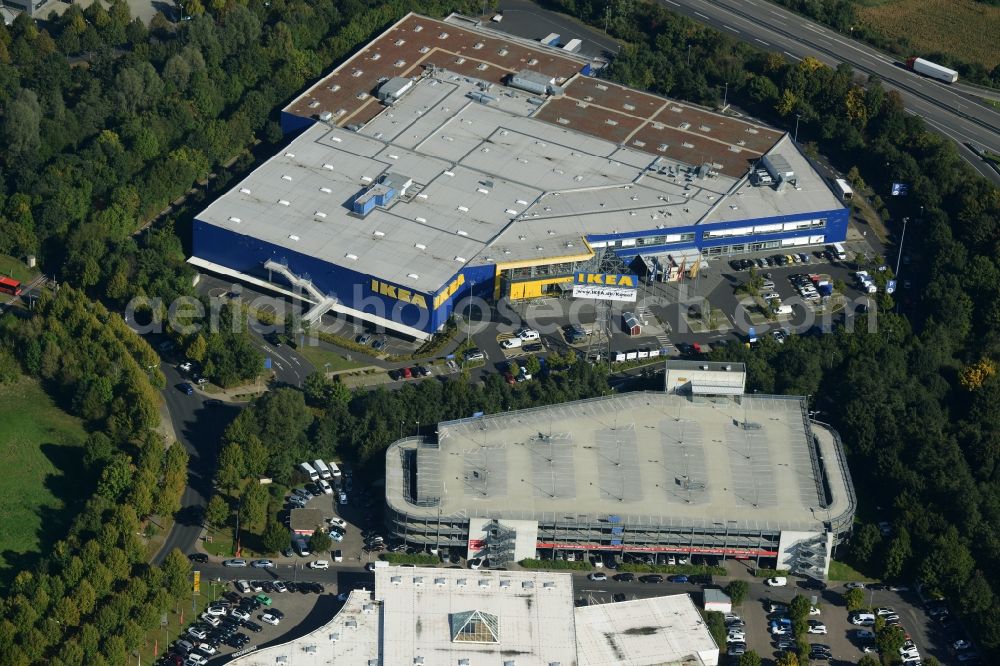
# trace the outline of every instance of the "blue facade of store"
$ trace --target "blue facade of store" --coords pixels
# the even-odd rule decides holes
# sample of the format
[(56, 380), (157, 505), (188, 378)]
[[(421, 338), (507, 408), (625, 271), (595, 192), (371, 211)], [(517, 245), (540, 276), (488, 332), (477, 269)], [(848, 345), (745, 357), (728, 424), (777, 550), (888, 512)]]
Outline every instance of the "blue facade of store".
[[(249, 276), (289, 287), (280, 274), (269, 275), (263, 264), (270, 259), (286, 266), (293, 274), (310, 279), (321, 292), (336, 296), (343, 305), (359, 312), (388, 319), (428, 333), (436, 332), (446, 323), (458, 301), (470, 294), (488, 299), (493, 293), (495, 267), (491, 265), (464, 268), (433, 292), (419, 292), (383, 281), (380, 277), (338, 266), (314, 257), (195, 219), (193, 224), (192, 239), (194, 256)], [(442, 292), (451, 292), (445, 297)]]
[[(658, 255), (677, 250), (696, 249), (710, 255), (712, 248), (744, 246), (740, 252), (767, 251), (762, 247), (753, 249), (754, 245), (773, 245), (807, 236), (812, 238), (823, 237), (821, 243), (826, 244), (846, 241), (849, 211), (846, 207), (832, 210), (745, 220), (683, 226), (615, 234), (589, 235), (586, 240), (593, 246), (610, 246), (622, 259), (631, 259), (638, 255)], [(796, 229), (785, 229), (784, 226), (808, 221), (818, 222), (815, 226), (806, 226)], [(657, 239), (669, 235), (690, 237), (674, 242), (657, 242)], [(726, 235), (725, 231), (749, 229), (747, 234)], [(768, 231), (753, 231), (762, 227)], [(790, 248), (796, 245), (785, 245)]]

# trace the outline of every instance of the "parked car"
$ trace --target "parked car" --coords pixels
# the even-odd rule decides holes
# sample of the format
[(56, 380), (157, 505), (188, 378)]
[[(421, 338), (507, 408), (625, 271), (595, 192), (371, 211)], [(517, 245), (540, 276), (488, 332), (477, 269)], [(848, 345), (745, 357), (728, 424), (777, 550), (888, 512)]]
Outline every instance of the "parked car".
[(286, 584), (282, 581), (278, 580), (273, 583), (273, 587), (275, 592), (279, 593), (283, 593), (287, 592), (287, 588)]
[(260, 620), (266, 623), (276, 626), (280, 623), (280, 619), (273, 615), (269, 613), (264, 613), (259, 616)]
[(194, 563), (207, 563), (209, 560), (209, 555), (202, 553), (193, 553), (188, 555), (188, 559)]
[(632, 582), (636, 579), (635, 574), (628, 572), (625, 572), (617, 574), (612, 578), (617, 582)]
[(274, 568), (275, 564), (271, 560), (265, 559), (260, 559), (252, 561), (251, 566), (258, 568)]
[(644, 575), (639, 578), (640, 582), (651, 584), (657, 584), (662, 583), (664, 579), (663, 576), (656, 574), (650, 575)]
[(767, 579), (766, 584), (767, 586), (782, 587), (787, 585), (787, 577), (774, 577)]
[(322, 569), (324, 570), (329, 568), (329, 562), (326, 560), (316, 560), (309, 563), (309, 567), (313, 569)]
[(607, 581), (608, 578), (606, 573), (602, 572), (595, 572), (588, 575), (588, 579), (592, 581)]
[(239, 608), (236, 608), (231, 611), (230, 615), (234, 618), (241, 620), (250, 620), (250, 614), (244, 610)]
[(684, 575), (673, 575), (668, 577), (668, 581), (674, 583), (685, 583), (689, 582), (688, 576)]
[(483, 360), (485, 359), (485, 355), (479, 348), (473, 348), (468, 350), (464, 353), (464, 357), (465, 361), (472, 361)]
[(230, 567), (247, 567), (247, 560), (238, 558), (236, 559), (228, 559), (223, 562), (223, 566)]

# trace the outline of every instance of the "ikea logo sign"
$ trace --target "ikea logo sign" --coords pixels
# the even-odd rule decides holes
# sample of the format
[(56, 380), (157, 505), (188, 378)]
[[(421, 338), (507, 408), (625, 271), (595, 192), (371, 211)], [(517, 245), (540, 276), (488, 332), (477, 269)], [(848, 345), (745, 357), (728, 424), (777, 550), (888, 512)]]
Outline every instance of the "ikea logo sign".
[(589, 273), (579, 272), (574, 274), (574, 285), (594, 285), (609, 286), (629, 288), (637, 288), (638, 284), (637, 276), (633, 275)]
[(371, 278), (371, 288), (374, 293), (425, 309), (427, 309), (427, 305), (426, 300), (423, 294), (400, 287)]
[[(381, 281), (375, 278), (371, 278), (371, 289), (373, 293), (410, 304), (424, 309), (428, 309), (427, 300), (423, 294), (405, 288)], [(447, 301), (465, 282), (464, 274), (460, 274), (440, 292), (434, 296), (432, 305), (435, 310)]]

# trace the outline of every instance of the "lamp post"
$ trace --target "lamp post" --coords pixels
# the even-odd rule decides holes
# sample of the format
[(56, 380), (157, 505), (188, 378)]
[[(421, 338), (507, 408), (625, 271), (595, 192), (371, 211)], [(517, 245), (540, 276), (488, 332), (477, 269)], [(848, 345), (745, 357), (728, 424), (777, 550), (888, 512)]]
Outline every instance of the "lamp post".
[(728, 105), (727, 101), (728, 97), (728, 80), (724, 85), (724, 100), (722, 110), (724, 111), (727, 109)]
[(903, 244), (905, 240), (905, 235), (908, 217), (903, 217), (903, 228), (901, 236), (899, 249), (897, 258), (897, 262), (895, 270), (895, 274), (897, 277), (900, 269), (900, 263), (902, 258), (903, 250)]

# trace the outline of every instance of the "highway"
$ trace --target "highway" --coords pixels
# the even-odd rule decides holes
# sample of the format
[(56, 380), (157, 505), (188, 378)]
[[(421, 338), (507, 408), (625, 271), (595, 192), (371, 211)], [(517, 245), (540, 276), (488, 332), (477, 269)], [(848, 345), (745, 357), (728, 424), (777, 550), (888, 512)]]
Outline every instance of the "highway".
[[(809, 55), (833, 67), (845, 61), (857, 71), (882, 78), (886, 89), (899, 91), (908, 112), (923, 118), (933, 130), (955, 141), (963, 158), (978, 171), (1000, 185), (1000, 175), (968, 149), (964, 142), (973, 142), (1000, 153), (1000, 113), (976, 101), (969, 86), (950, 86), (908, 71), (895, 58), (764, 0), (659, 0), (669, 9), (761, 48), (782, 53), (798, 61)], [(810, 128), (804, 125), (799, 129), (804, 138), (811, 136)]]

